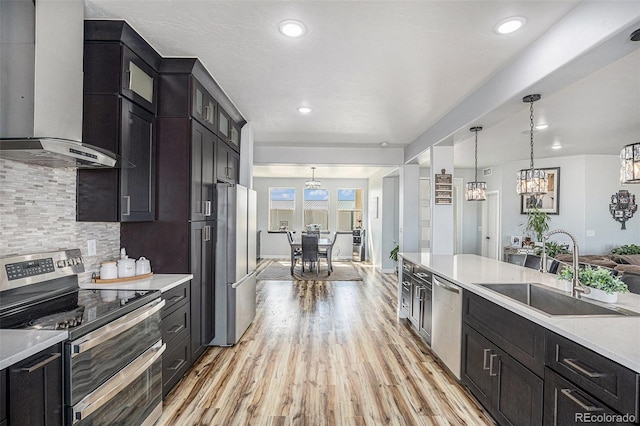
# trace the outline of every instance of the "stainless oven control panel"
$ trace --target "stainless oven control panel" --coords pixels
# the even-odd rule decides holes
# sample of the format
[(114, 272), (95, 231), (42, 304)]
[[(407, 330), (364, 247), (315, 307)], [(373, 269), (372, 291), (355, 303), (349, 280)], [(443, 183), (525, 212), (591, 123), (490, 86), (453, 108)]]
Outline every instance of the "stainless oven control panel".
[(79, 249), (68, 250), (16, 256), (0, 259), (0, 291), (8, 290), (30, 284), (47, 281), (53, 279), (71, 275), (75, 275), (84, 271), (84, 262), (81, 253)]

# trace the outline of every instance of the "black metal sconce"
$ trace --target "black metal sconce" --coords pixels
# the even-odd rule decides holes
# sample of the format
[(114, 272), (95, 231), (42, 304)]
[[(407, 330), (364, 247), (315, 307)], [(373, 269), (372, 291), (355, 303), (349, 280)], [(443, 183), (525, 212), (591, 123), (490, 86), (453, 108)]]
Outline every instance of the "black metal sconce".
[(611, 196), (610, 212), (615, 220), (622, 224), (621, 230), (626, 230), (625, 222), (632, 217), (635, 212), (637, 211), (638, 207), (635, 201), (635, 195), (628, 192), (628, 190), (621, 190)]

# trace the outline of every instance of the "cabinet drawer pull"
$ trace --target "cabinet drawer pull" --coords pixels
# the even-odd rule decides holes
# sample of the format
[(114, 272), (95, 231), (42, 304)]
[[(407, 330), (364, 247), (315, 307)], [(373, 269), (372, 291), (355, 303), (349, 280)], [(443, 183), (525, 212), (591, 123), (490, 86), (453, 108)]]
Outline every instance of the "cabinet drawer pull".
[(22, 372), (31, 373), (41, 368), (55, 360), (61, 357), (61, 353), (54, 353), (45, 359), (33, 365), (28, 367), (24, 367), (19, 370)]
[(593, 405), (589, 405), (579, 399), (573, 395), (574, 392), (579, 395), (581, 394), (577, 391), (570, 389), (564, 388), (560, 390), (565, 396), (577, 405), (584, 411), (589, 412), (602, 411), (603, 409), (599, 407)]
[(496, 354), (491, 354), (489, 358), (490, 358), (489, 363), (489, 376), (497, 376), (497, 373), (493, 373), (494, 359), (498, 357), (498, 355)]
[(124, 201), (125, 199), (126, 212), (123, 212), (122, 215), (125, 216), (129, 216), (131, 213), (131, 197), (129, 196), (123, 196)]
[(181, 300), (185, 298), (185, 296), (183, 295), (178, 295), (168, 300), (172, 304), (174, 304)]
[(170, 333), (175, 334), (176, 334), (180, 332), (181, 330), (185, 329), (185, 326), (182, 324), (178, 324), (180, 325), (176, 325), (167, 331)]
[(172, 366), (166, 368), (169, 370), (177, 371), (178, 370), (184, 365), (185, 361), (186, 360), (180, 359), (176, 360), (172, 365)]
[(129, 90), (131, 90), (132, 84), (132, 77), (130, 69), (126, 69), (125, 68), (124, 73), (126, 76), (125, 82), (126, 80), (126, 82), (123, 88)]
[(491, 349), (484, 349), (483, 360), (483, 369), (485, 370), (489, 370), (490, 368), (491, 367), (487, 366), (487, 361), (488, 357), (487, 356), (491, 351)]
[(575, 370), (584, 375), (590, 378), (598, 378), (607, 376), (608, 374), (590, 371), (581, 366), (575, 362), (578, 360), (574, 359), (564, 358), (563, 363), (567, 364)]

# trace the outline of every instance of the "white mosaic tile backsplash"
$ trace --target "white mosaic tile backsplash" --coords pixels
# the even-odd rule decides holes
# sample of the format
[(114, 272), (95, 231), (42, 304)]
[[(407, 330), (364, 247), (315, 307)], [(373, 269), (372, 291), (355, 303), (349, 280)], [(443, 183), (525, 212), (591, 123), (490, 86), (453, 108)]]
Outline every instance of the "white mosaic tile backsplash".
[[(76, 222), (76, 170), (67, 168), (53, 168), (27, 164), (4, 159), (0, 159), (0, 257), (75, 248), (80, 248), (85, 262), (85, 273), (79, 276), (80, 282), (90, 282), (91, 272), (97, 272), (101, 261), (117, 258), (119, 254), (120, 236), (120, 223), (86, 222)], [(91, 239), (96, 239), (96, 256), (87, 256), (87, 241)]]

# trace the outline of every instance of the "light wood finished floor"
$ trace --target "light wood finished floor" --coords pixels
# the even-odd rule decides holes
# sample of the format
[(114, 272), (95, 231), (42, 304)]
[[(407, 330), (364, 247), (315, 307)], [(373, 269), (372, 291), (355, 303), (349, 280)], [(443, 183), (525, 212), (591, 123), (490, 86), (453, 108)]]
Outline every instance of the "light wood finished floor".
[[(318, 425), (431, 425), (489, 425), (494, 424), (452, 378), (443, 371), (430, 354), (428, 348), (404, 322), (396, 319), (396, 275), (377, 273), (369, 263), (358, 263), (358, 269), (364, 278), (361, 282), (329, 281), (258, 281), (257, 318), (238, 344), (230, 348), (209, 348), (165, 400), (163, 414), (157, 425), (286, 425), (295, 424)], [(257, 268), (265, 268), (272, 260), (264, 260)]]

